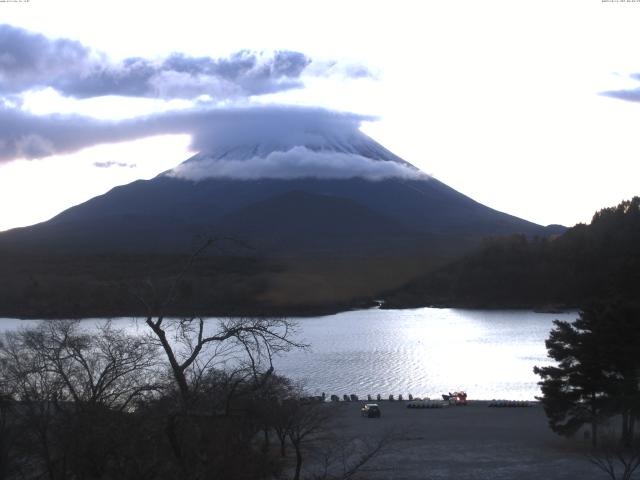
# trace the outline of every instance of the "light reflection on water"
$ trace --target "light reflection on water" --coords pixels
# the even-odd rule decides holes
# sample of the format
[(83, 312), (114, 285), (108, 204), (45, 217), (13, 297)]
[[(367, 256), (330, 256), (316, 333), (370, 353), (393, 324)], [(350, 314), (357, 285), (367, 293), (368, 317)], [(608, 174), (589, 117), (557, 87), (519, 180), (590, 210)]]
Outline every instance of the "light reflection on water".
[(311, 393), (375, 395), (379, 393), (385, 397), (391, 394), (438, 397), (442, 393), (459, 389), (467, 390), (471, 398), (490, 399), (495, 398), (532, 399), (539, 394), (538, 379), (532, 372), (533, 366), (549, 364), (544, 343), (555, 319), (574, 320), (577, 313), (555, 314), (544, 314), (525, 311), (474, 311), (470, 310), (421, 308), (408, 310), (366, 310), (347, 312), (319, 318), (299, 319), (302, 338), (311, 345), (311, 352), (293, 352), (276, 361), (276, 367), (282, 372), (303, 382)]
[[(363, 310), (346, 312), (328, 316), (298, 319), (300, 339), (312, 346), (308, 351), (294, 351), (274, 361), (276, 371), (302, 382), (310, 393), (373, 395), (406, 395), (438, 397), (442, 393), (459, 389), (467, 390), (469, 398), (484, 399), (500, 398), (519, 399), (532, 399), (539, 394), (538, 379), (532, 372), (533, 366), (549, 364), (544, 343), (555, 318), (571, 321), (578, 317), (575, 312), (546, 314), (527, 311), (491, 311), (422, 308), (401, 310)], [(0, 332), (37, 322), (0, 318)], [(144, 323), (122, 318), (115, 320), (116, 324), (137, 332), (146, 331)]]

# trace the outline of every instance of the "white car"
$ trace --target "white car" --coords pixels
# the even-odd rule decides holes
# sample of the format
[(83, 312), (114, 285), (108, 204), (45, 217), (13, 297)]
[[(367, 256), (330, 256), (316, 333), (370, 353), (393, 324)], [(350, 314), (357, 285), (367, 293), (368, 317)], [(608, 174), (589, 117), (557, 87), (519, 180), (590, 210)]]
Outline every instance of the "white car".
[(368, 418), (380, 418), (381, 414), (381, 411), (378, 405), (379, 404), (366, 404), (362, 407), (361, 411), (361, 415)]

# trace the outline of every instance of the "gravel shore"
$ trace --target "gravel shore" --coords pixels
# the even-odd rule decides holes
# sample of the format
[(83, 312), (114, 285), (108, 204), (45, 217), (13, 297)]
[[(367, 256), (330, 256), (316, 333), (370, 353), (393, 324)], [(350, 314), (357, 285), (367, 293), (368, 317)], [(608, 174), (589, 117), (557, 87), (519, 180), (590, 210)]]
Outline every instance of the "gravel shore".
[(363, 402), (341, 402), (326, 406), (332, 409), (332, 430), (342, 438), (359, 438), (371, 442), (393, 433), (395, 440), (370, 462), (362, 472), (366, 479), (457, 479), (542, 479), (549, 480), (601, 479), (607, 477), (587, 461), (588, 442), (583, 439), (566, 439), (558, 436), (550, 430), (542, 407), (534, 402), (528, 407), (489, 408), (489, 401), (470, 401), (468, 406), (448, 406), (436, 409), (417, 409), (407, 408), (408, 401), (377, 401), (382, 411), (382, 418), (364, 418), (359, 414)]

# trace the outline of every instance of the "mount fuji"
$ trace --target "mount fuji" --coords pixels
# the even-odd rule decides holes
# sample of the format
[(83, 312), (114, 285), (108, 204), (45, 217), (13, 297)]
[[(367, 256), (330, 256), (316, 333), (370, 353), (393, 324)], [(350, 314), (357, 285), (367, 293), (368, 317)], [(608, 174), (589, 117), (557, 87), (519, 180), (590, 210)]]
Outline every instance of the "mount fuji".
[(355, 255), (417, 252), (454, 244), (467, 245), (483, 237), (516, 233), (545, 236), (556, 231), (487, 207), (456, 191), (395, 155), (348, 122), (336, 127), (335, 122), (297, 122), (287, 125), (269, 125), (268, 118), (261, 125), (231, 126), (228, 132), (219, 133), (214, 145), (157, 177), (117, 187), (107, 193), (65, 211), (46, 222), (0, 234), (0, 246), (27, 250), (45, 247), (51, 251), (153, 253), (185, 253), (193, 249), (194, 238), (205, 236), (235, 237), (261, 255)]
[(322, 111), (265, 109), (228, 118), (194, 134), (192, 147), (200, 153), (150, 180), (141, 180), (119, 187), (72, 208), (43, 223), (0, 233), (0, 315), (38, 318), (78, 316), (118, 316), (144, 313), (135, 294), (152, 286), (152, 293), (169, 289), (186, 256), (209, 238), (231, 238), (236, 241), (218, 242), (181, 282), (171, 315), (308, 314), (364, 306), (392, 290), (473, 248), (485, 237), (515, 234), (545, 236), (558, 233), (563, 227), (544, 227), (484, 206), (402, 160), (359, 130), (362, 118)]

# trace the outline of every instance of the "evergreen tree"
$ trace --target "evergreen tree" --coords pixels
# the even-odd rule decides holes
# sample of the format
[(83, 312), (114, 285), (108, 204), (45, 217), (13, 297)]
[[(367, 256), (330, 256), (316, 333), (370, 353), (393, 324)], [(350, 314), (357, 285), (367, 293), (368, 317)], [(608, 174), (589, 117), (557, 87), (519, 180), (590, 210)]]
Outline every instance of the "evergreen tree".
[(571, 435), (586, 424), (591, 424), (593, 446), (597, 445), (597, 425), (613, 415), (620, 415), (622, 419), (621, 439), (625, 446), (630, 446), (634, 435), (635, 420), (640, 413), (640, 357), (637, 353), (637, 347), (640, 341), (640, 311), (636, 306), (616, 304), (603, 305), (591, 305), (580, 313), (580, 318), (571, 323), (556, 320), (546, 344), (549, 356), (557, 362), (556, 366), (535, 367), (534, 372), (541, 376), (542, 403), (553, 431), (562, 435)]
[(640, 414), (640, 308), (629, 304), (613, 304), (585, 313), (597, 318), (587, 319), (597, 328), (594, 332), (597, 336), (603, 357), (606, 362), (604, 369), (608, 372), (607, 393), (610, 399), (609, 406), (611, 413), (620, 415), (622, 421), (621, 430), (621, 439), (624, 447), (630, 447), (634, 437), (635, 423), (636, 419)]
[(562, 321), (554, 320), (555, 327), (546, 342), (549, 356), (558, 362), (557, 366), (534, 367), (534, 372), (542, 377), (540, 384), (543, 395), (540, 399), (547, 415), (551, 429), (559, 435), (571, 436), (585, 424), (590, 424), (593, 446), (597, 444), (597, 427), (605, 415), (607, 402), (606, 393), (606, 377), (602, 371), (598, 348), (594, 337), (582, 320), (585, 313), (581, 313), (581, 317), (572, 324)]

